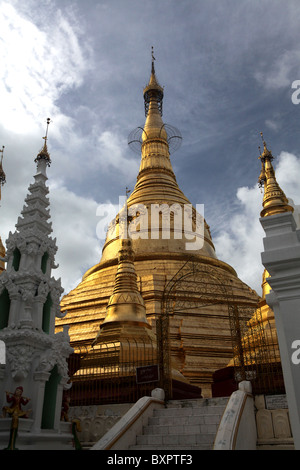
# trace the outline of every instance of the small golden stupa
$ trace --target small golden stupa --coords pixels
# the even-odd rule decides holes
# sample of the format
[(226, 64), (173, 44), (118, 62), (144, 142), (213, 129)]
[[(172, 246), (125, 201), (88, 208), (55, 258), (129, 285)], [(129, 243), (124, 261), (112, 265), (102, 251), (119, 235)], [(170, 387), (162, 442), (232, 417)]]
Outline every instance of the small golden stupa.
[[(153, 52), (150, 79), (144, 91), (146, 121), (140, 128), (140, 136), (134, 140), (140, 145), (141, 161), (136, 184), (126, 203), (128, 225), (126, 229), (130, 237), (135, 257), (134, 265), (137, 276), (137, 285), (144, 302), (147, 323), (151, 326), (153, 335), (157, 333), (157, 322), (163, 314), (168, 316), (168, 335), (167, 343), (157, 345), (158, 349), (167, 348), (170, 354), (172, 374), (177, 373), (184, 381), (201, 388), (203, 396), (210, 396), (213, 371), (226, 366), (232, 357), (232, 344), (228, 313), (228, 297), (235, 305), (246, 304), (255, 308), (259, 299), (258, 295), (239, 279), (234, 269), (226, 263), (218, 259), (207, 223), (197, 212), (178, 186), (170, 158), (176, 132), (162, 120), (162, 107), (164, 90), (157, 81)], [(129, 331), (129, 320), (120, 305), (113, 305), (116, 274), (119, 268), (119, 253), (123, 248), (124, 228), (121, 223), (124, 218), (121, 210), (108, 230), (100, 261), (86, 272), (78, 286), (62, 298), (61, 310), (67, 313), (65, 317), (56, 321), (57, 329), (68, 324), (72, 348), (89, 347), (111, 333), (116, 326), (119, 334), (121, 330), (132, 336), (133, 329)], [(182, 277), (178, 275), (183, 268), (188, 269), (191, 259), (195, 270)], [(173, 285), (166, 303), (169, 309), (163, 312), (163, 304), (169, 285)], [(141, 312), (137, 306), (133, 320), (137, 319)], [(148, 331), (143, 315), (144, 331)]]
[[(130, 239), (122, 239), (118, 259), (118, 266), (115, 281), (114, 289), (107, 306), (105, 319), (101, 324), (98, 334), (93, 344), (93, 350), (96, 351), (96, 344), (114, 342), (124, 342), (126, 346), (134, 342), (141, 342), (143, 345), (143, 351), (146, 357), (151, 363), (156, 362), (156, 342), (151, 326), (147, 320), (144, 302), (137, 285), (137, 277), (134, 265), (134, 254), (132, 248), (132, 243)], [(120, 353), (126, 349), (123, 344)], [(125, 359), (120, 356), (119, 359), (121, 362)], [(140, 354), (138, 359), (143, 360), (143, 359)], [(145, 350), (149, 347), (150, 353)]]
[[(265, 140), (263, 141), (264, 150), (260, 156), (262, 167), (261, 173), (258, 180), (259, 186), (264, 188), (264, 193), (262, 205), (261, 217), (265, 217), (284, 212), (293, 212), (294, 210), (293, 206), (289, 203), (288, 199), (276, 180), (275, 171), (272, 164), (274, 158), (271, 151), (267, 147)], [(262, 299), (260, 303), (260, 306), (262, 314), (262, 321), (265, 326), (266, 336), (268, 342), (270, 346), (270, 351), (273, 351), (272, 356), (272, 361), (280, 362), (280, 355), (275, 323), (274, 312), (266, 303), (266, 296), (270, 291), (271, 289), (267, 281), (269, 274), (265, 269), (263, 274), (262, 291)], [(263, 139), (263, 134), (261, 133), (262, 139)]]
[[(265, 393), (276, 392), (285, 393), (281, 364), (281, 361), (274, 313), (267, 303), (266, 297), (271, 290), (268, 280), (270, 276), (265, 268), (262, 277), (262, 296), (255, 311), (243, 331), (240, 342), (240, 353), (235, 355), (229, 365), (238, 364), (245, 371), (252, 371), (256, 368), (260, 375), (264, 374), (265, 378), (260, 380), (265, 388)], [(263, 151), (259, 156), (262, 166), (258, 181), (259, 188), (263, 188), (263, 197), (261, 217), (268, 217), (280, 213), (294, 211), (293, 206), (289, 203), (288, 199), (276, 180), (275, 171), (272, 164), (274, 158), (271, 151), (268, 148), (261, 132), (263, 143)]]
[[(279, 185), (276, 179), (275, 172), (273, 167), (272, 162), (274, 158), (271, 151), (267, 147), (265, 140), (263, 140), (264, 149), (262, 153), (259, 158), (260, 158), (262, 165), (262, 169), (259, 178), (259, 186), (264, 188), (263, 204), (263, 208), (260, 215), (264, 217), (284, 212), (292, 211), (293, 213), (294, 209), (290, 204), (285, 194)], [(264, 135), (261, 132), (262, 140)]]
[[(290, 204), (288, 199), (276, 180), (275, 171), (272, 164), (274, 157), (269, 149), (268, 149), (262, 133), (261, 134), (264, 149), (260, 156), (262, 167), (258, 182), (260, 187), (264, 189), (264, 193), (262, 205), (261, 217), (266, 217), (281, 213), (294, 211), (294, 207)], [(275, 319), (273, 310), (269, 307), (266, 301), (266, 296), (271, 290), (268, 280), (270, 276), (266, 269), (264, 269), (262, 283), (262, 298), (259, 304), (259, 307), (261, 311), (261, 321), (264, 332), (265, 340), (269, 353), (269, 359), (271, 363), (276, 364), (281, 368), (281, 362)]]

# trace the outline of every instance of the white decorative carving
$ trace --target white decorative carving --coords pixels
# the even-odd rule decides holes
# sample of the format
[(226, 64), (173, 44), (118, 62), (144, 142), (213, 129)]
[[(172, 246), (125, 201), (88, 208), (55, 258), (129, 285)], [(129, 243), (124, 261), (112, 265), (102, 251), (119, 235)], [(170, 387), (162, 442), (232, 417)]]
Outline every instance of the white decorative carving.
[(19, 344), (13, 346), (6, 349), (7, 356), (7, 360), (10, 365), (11, 371), (12, 376), (14, 380), (18, 380), (19, 381), (27, 377), (28, 373), (30, 372), (32, 361), (35, 351), (33, 347), (29, 345)]
[(69, 344), (69, 335), (64, 331), (53, 335), (52, 340), (51, 348), (47, 349), (42, 353), (38, 364), (36, 368), (36, 372), (50, 372), (56, 364), (59, 374), (64, 380), (68, 379), (68, 365), (66, 359), (73, 351)]

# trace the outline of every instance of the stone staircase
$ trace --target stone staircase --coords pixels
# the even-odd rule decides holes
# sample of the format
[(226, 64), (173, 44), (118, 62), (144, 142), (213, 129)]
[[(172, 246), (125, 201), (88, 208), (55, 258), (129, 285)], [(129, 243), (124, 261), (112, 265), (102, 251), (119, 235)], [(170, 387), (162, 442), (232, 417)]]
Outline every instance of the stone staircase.
[(225, 408), (228, 401), (228, 397), (224, 398), (199, 399), (191, 400), (174, 400), (169, 402), (164, 409), (154, 410), (153, 415), (148, 421), (148, 425), (144, 427), (142, 435), (137, 436), (136, 444), (128, 449), (133, 450), (186, 450), (208, 450), (212, 449), (216, 433)]

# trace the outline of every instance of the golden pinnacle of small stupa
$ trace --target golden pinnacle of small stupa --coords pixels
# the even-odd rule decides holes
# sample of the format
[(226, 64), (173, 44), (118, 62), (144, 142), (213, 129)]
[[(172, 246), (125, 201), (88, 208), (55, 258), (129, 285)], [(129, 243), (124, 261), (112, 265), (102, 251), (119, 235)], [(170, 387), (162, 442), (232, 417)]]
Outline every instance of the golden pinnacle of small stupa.
[(262, 131), (260, 134), (262, 139), (264, 148), (262, 152), (259, 157), (261, 161), (262, 165), (262, 169), (259, 178), (259, 186), (264, 188), (264, 193), (263, 200), (262, 204), (263, 208), (260, 215), (263, 217), (285, 212), (289, 212), (294, 210), (292, 206), (289, 203), (288, 199), (276, 180), (275, 171), (272, 164), (274, 157), (271, 152), (267, 147), (266, 143), (263, 137)]
[(37, 156), (35, 160), (36, 164), (37, 163), (42, 159), (43, 159), (47, 162), (47, 166), (50, 166), (51, 162), (51, 161), (47, 146), (48, 135), (48, 131), (50, 122), (52, 122), (50, 118), (47, 118), (46, 124), (47, 123), (46, 129), (46, 133), (44, 137), (43, 138), (45, 142), (43, 147)]

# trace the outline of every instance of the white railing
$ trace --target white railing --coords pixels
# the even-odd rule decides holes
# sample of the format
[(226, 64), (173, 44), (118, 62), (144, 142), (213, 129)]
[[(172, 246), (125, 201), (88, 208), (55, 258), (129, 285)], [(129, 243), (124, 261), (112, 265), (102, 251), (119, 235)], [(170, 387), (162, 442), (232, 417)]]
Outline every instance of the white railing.
[(142, 433), (143, 426), (147, 425), (148, 418), (152, 416), (154, 409), (164, 408), (164, 392), (160, 389), (154, 389), (151, 397), (147, 396), (140, 398), (125, 414), (94, 446), (89, 449), (92, 450), (127, 450), (130, 445), (136, 445), (136, 436)]
[(239, 383), (239, 389), (232, 394), (229, 400), (220, 423), (216, 436), (213, 448), (213, 450), (255, 450), (257, 443), (257, 434), (255, 416), (254, 400), (252, 394), (251, 383), (247, 381)]

